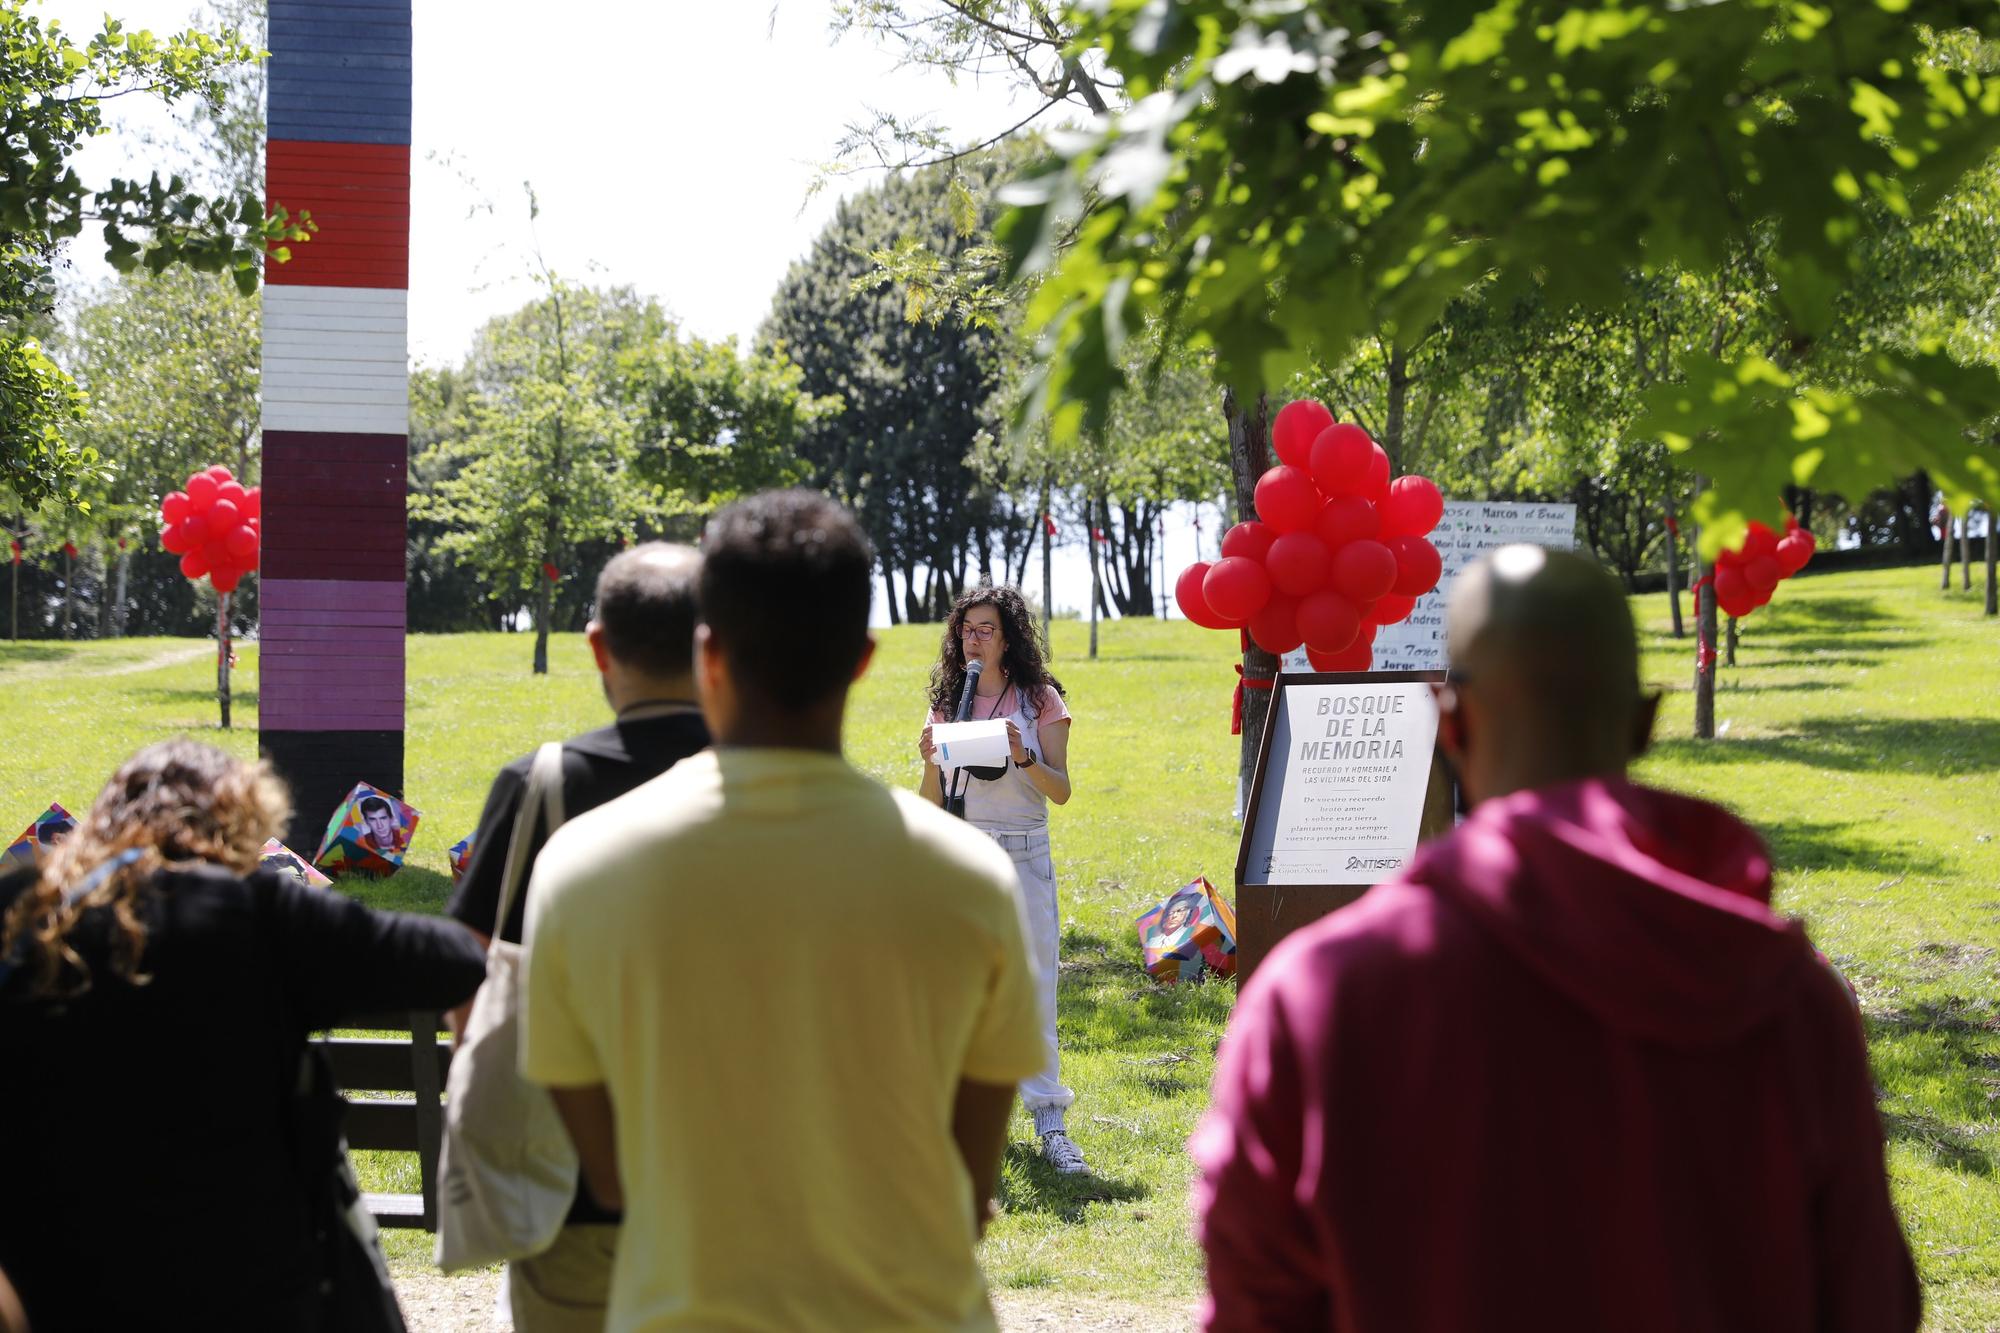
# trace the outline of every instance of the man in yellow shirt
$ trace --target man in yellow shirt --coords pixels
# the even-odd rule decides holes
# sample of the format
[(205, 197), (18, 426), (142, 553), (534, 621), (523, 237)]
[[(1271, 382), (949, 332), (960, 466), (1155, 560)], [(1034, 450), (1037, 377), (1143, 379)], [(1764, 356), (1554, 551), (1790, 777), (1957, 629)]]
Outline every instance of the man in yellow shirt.
[(868, 664), (872, 552), (852, 517), (821, 495), (797, 491), (754, 496), (715, 515), (704, 538), (695, 674), (716, 747), (561, 828), (538, 858), (529, 899), (523, 1073), (552, 1089), (596, 1197), (624, 1209), (608, 1319), (609, 1330), (991, 1329), (995, 1325), (973, 1250), (994, 1190), (1015, 1083), (1041, 1069), (1045, 1054), (1014, 869), (994, 842), (909, 793), (886, 789), (845, 764), (840, 737), (848, 689)]

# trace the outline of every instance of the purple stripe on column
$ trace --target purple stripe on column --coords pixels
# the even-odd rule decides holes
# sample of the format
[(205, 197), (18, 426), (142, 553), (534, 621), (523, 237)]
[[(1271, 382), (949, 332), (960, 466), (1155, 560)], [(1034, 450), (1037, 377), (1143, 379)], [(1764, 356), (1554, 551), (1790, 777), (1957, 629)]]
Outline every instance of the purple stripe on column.
[(274, 731), (373, 731), (401, 729), (404, 723), (406, 591), (403, 583), (376, 580), (273, 578), (261, 583), (260, 727)]

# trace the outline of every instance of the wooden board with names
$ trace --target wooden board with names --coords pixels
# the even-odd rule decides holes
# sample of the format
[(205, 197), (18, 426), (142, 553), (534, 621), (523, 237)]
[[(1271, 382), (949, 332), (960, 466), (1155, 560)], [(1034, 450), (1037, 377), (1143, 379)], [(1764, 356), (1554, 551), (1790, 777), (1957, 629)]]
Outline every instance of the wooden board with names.
[(1400, 671), (1353, 673), (1281, 673), (1276, 679), (1272, 704), (1251, 785), (1236, 868), (1239, 977), (1245, 979), (1284, 935), (1345, 905), (1408, 863), (1420, 841), (1451, 829), (1454, 809), (1453, 783), (1436, 750), (1437, 714), (1431, 688), (1442, 671)]
[[(1462, 570), (1489, 551), (1508, 544), (1527, 543), (1562, 550), (1576, 549), (1576, 506), (1571, 503), (1447, 501), (1444, 516), (1428, 537), (1441, 556), (1442, 572), (1435, 590), (1421, 598), (1407, 619), (1379, 630), (1375, 638), (1373, 667), (1377, 670), (1424, 671), (1445, 669), (1444, 608), (1453, 581)], [(1285, 657), (1284, 670), (1303, 672), (1312, 670), (1302, 649)]]

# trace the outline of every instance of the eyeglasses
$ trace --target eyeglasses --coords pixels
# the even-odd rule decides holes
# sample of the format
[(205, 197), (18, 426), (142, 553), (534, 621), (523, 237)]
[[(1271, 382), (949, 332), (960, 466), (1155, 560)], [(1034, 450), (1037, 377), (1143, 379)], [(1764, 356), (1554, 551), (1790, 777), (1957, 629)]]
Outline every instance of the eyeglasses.
[(966, 622), (961, 624), (958, 635), (962, 638), (973, 638), (982, 643), (990, 641), (996, 632), (998, 627), (993, 625)]

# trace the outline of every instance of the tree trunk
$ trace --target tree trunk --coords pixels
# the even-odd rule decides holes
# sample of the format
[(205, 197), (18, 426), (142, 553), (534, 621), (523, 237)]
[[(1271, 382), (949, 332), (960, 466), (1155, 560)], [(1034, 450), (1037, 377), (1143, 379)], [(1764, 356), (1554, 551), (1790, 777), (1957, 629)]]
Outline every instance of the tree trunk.
[(128, 618), (127, 598), (129, 586), (130, 551), (121, 547), (117, 559), (112, 620), (112, 634), (117, 637), (124, 637)]
[[(1708, 571), (1699, 553), (1700, 531), (1697, 526), (1692, 542), (1697, 586), (1695, 612), (1697, 620), (1699, 643), (1712, 650), (1717, 634), (1717, 613), (1712, 583), (1703, 583)], [(1712, 740), (1715, 734), (1714, 667), (1705, 654), (1698, 652), (1697, 672), (1694, 684), (1695, 701), (1694, 734), (1697, 739)], [(1698, 475), (1695, 480), (1696, 496), (1706, 489), (1706, 479)]]
[(1962, 579), (1961, 586), (1962, 590), (1971, 590), (1970, 534), (1972, 509), (1968, 508), (1965, 518), (1961, 521), (1959, 537), (1959, 553)]
[(1091, 600), (1089, 624), (1089, 660), (1095, 660), (1098, 656), (1099, 639), (1098, 628), (1102, 593), (1100, 544), (1095, 526), (1097, 503), (1093, 501), (1086, 504), (1086, 521), (1091, 577)]
[(1996, 531), (1996, 515), (1993, 507), (1989, 506), (1985, 509), (1986, 517), (1984, 544), (1985, 588), (1984, 615), (1989, 616), (2000, 615), (2000, 580), (1996, 580), (1996, 555), (2000, 553), (2000, 531)]
[(539, 578), (535, 618), (536, 637), (533, 651), (532, 674), (548, 675), (548, 644), (553, 596), (553, 583), (542, 573)]
[(885, 602), (891, 626), (899, 625), (903, 622), (897, 602), (897, 596), (893, 568), (888, 561), (884, 560), (882, 569), (885, 591)]
[(1407, 417), (1407, 400), (1411, 378), (1407, 370), (1407, 357), (1402, 349), (1392, 343), (1385, 349), (1386, 395), (1382, 445), (1394, 469), (1401, 470), (1405, 464), (1404, 434)]
[(1726, 623), (1724, 664), (1733, 668), (1737, 665), (1736, 654), (1739, 634), (1737, 617), (1729, 616)]
[[(65, 549), (64, 560), (63, 639), (68, 640), (73, 638), (73, 611), (74, 559)], [(1949, 554), (1947, 548), (1947, 587), (1949, 574)]]
[(1040, 494), (1041, 510), (1040, 516), (1042, 579), (1042, 616), (1045, 651), (1051, 660), (1054, 656), (1051, 624), (1052, 608), (1052, 572), (1051, 561), (1052, 539), (1050, 513), (1052, 478), (1046, 471), (1042, 479)]
[(9, 637), (10, 641), (19, 641), (18, 621), (18, 593), (20, 560), (13, 557), (10, 561), (10, 628)]
[[(1270, 465), (1268, 400), (1262, 392), (1257, 395), (1253, 407), (1246, 412), (1231, 388), (1224, 388), (1221, 406), (1227, 425), (1234, 496), (1239, 519), (1255, 518), (1255, 484)], [(1244, 688), (1239, 756), (1239, 778), (1247, 794), (1266, 725), (1273, 691), (1267, 688)], [(1277, 672), (1278, 660), (1246, 638), (1242, 668), (1245, 681), (1270, 682)]]
[(218, 641), (217, 672), (217, 693), (220, 715), (221, 730), (231, 730), (231, 702), (230, 659), (231, 653), (230, 612), (232, 593), (219, 593), (218, 600), (217, 637)]
[(1670, 604), (1673, 639), (1684, 639), (1684, 627), (1681, 604), (1678, 558), (1678, 522), (1673, 495), (1670, 488), (1664, 505), (1667, 526), (1665, 571)]
[(1949, 591), (1952, 560), (1951, 548), (1952, 542), (1952, 516), (1948, 508), (1941, 506), (1939, 510), (1942, 517), (1940, 528), (1941, 572), (1940, 590)]

